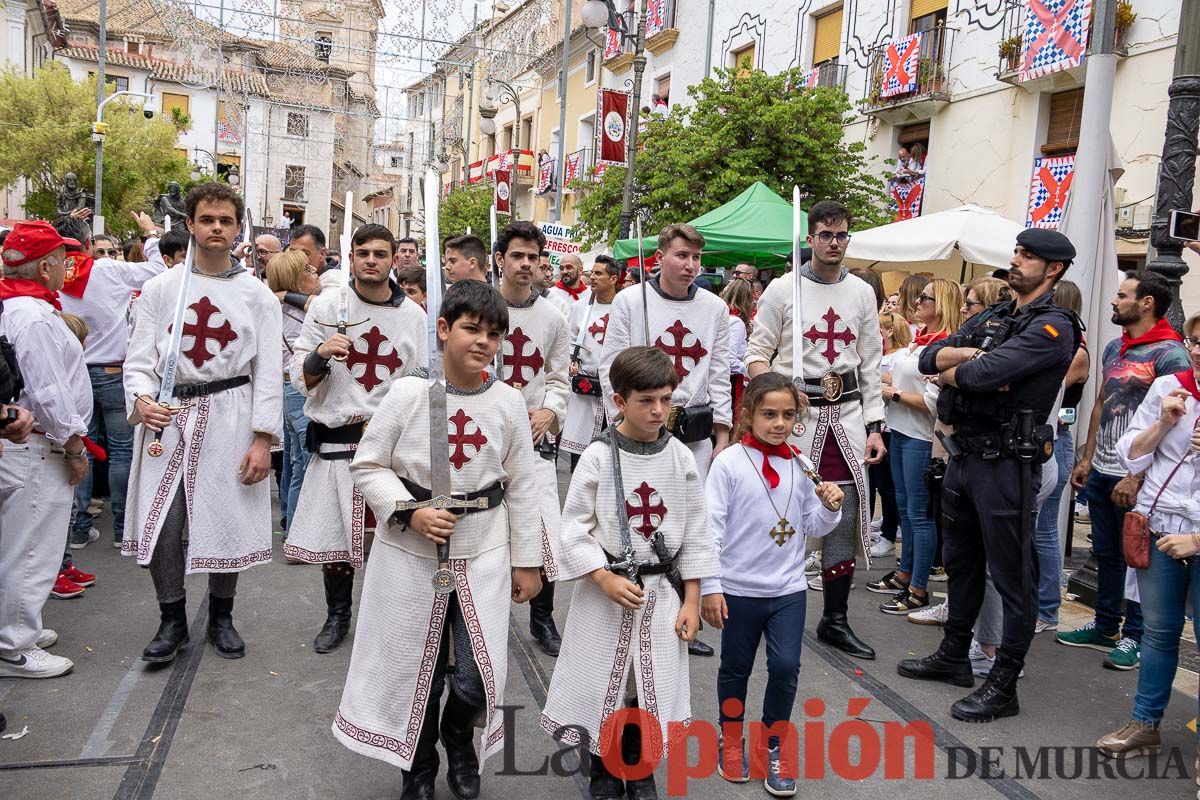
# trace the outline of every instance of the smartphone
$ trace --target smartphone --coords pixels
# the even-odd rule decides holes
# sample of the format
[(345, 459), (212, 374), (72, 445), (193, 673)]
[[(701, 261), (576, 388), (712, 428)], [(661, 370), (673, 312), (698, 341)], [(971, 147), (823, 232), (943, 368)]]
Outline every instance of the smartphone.
[(1059, 410), (1059, 421), (1066, 425), (1074, 425), (1077, 420), (1077, 408), (1064, 408)]
[(1172, 238), (1185, 241), (1200, 241), (1200, 213), (1173, 210), (1169, 213), (1168, 226), (1168, 235)]

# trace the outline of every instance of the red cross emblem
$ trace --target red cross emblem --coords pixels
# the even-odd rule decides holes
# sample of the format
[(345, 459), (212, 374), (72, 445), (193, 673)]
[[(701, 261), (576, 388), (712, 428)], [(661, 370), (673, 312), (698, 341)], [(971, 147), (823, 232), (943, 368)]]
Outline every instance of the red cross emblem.
[(889, 44), (886, 53), (889, 64), (887, 71), (883, 79), (883, 85), (887, 86), (890, 80), (894, 79), (899, 87), (907, 87), (913, 82), (913, 78), (906, 69), (905, 65), (915, 51), (920, 45), (920, 37), (914, 37), (909, 42), (903, 54), (899, 53), (894, 44)]
[[(502, 365), (510, 370), (505, 382), (517, 389), (531, 382), (537, 375), (544, 365), (544, 360), (539, 349), (535, 345), (529, 354), (524, 353), (527, 344), (532, 345), (532, 341), (523, 331), (521, 327), (517, 327), (505, 338), (511, 352), (503, 356)], [(528, 380), (525, 379), (525, 368), (529, 368), (530, 372)]]
[(648, 542), (651, 538), (665, 517), (667, 510), (660, 497), (657, 490), (644, 481), (630, 494), (626, 501), (626, 510), (632, 529), (644, 537)]
[(690, 329), (683, 325), (682, 321), (677, 319), (671, 326), (665, 329), (665, 333), (669, 334), (675, 339), (671, 346), (666, 345), (661, 336), (656, 339), (655, 345), (666, 354), (672, 357), (676, 371), (681, 382), (692, 370), (684, 366), (684, 358), (691, 359), (694, 368), (708, 352), (696, 336), (694, 344), (683, 346), (687, 335), (694, 335)]
[[(180, 353), (190, 359), (196, 368), (200, 368), (208, 361), (214, 358), (232, 342), (239, 338), (227, 318), (218, 326), (209, 325), (213, 315), (221, 314), (220, 309), (213, 304), (208, 297), (204, 296), (188, 308), (196, 314), (196, 323), (185, 322), (182, 336), (194, 338), (190, 348)], [(210, 339), (218, 343), (217, 353), (210, 352), (206, 343)], [(173, 330), (173, 324), (168, 326), (168, 334)]]
[(803, 336), (817, 346), (822, 339), (826, 341), (826, 346), (822, 354), (831, 365), (835, 362), (838, 353), (834, 343), (840, 341), (846, 346), (855, 341), (856, 337), (847, 327), (839, 332), (835, 332), (835, 322), (842, 318), (830, 307), (821, 319), (825, 321), (827, 326), (825, 331), (818, 331), (814, 324)]
[(1078, 60), (1083, 51), (1083, 46), (1064, 24), (1075, 7), (1075, 0), (1067, 0), (1057, 14), (1049, 10), (1041, 0), (1030, 0), (1028, 7), (1031, 13), (1037, 17), (1043, 28), (1042, 34), (1026, 48), (1024, 68), (1027, 72), (1031, 68), (1034, 60), (1040, 51), (1049, 44), (1057, 45), (1069, 59)]
[(919, 212), (922, 193), (922, 184), (918, 182), (913, 184), (906, 195), (901, 194), (898, 190), (893, 192), (893, 197), (897, 204), (897, 210), (894, 221), (900, 221), (912, 219)]
[[(460, 408), (449, 419), (455, 430), (449, 434), (448, 441), (454, 447), (449, 460), (455, 470), (459, 471), (472, 460), (466, 453), (466, 446), (473, 447), (477, 455), (486, 444), (488, 440), (478, 425)], [(467, 433), (468, 422), (474, 424), (474, 433)]]
[(597, 343), (603, 344), (609, 319), (610, 314), (606, 314), (594, 320), (591, 326), (589, 326), (588, 331)]
[(1065, 176), (1061, 183), (1057, 181), (1050, 169), (1043, 167), (1038, 171), (1038, 178), (1045, 187), (1047, 192), (1046, 200), (1031, 212), (1031, 218), (1034, 223), (1039, 223), (1057, 209), (1062, 209), (1066, 201), (1074, 174), (1073, 170)]
[[(396, 350), (377, 326), (373, 327), (354, 342), (344, 362), (355, 380), (368, 392), (380, 385), (404, 366)], [(380, 366), (386, 371), (381, 378), (377, 370)], [(358, 365), (363, 367), (361, 374), (356, 374), (355, 369)], [(388, 344), (388, 352), (384, 355), (383, 348)]]

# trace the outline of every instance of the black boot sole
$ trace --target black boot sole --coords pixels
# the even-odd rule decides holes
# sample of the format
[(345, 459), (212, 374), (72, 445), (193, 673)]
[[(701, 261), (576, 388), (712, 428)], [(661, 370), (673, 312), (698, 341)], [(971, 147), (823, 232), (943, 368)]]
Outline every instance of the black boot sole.
[[(332, 644), (318, 644), (322, 634), (319, 633), (313, 643), (313, 648), (316, 653), (321, 654), (326, 654), (335, 651), (340, 647), (347, 637), (349, 633), (349, 625), (346, 630), (340, 634)], [(322, 633), (325, 631), (322, 628)]]
[(826, 645), (855, 658), (872, 661), (876, 659), (876, 653), (873, 651), (862, 651), (847, 643), (834, 640), (831, 638), (818, 633), (817, 637), (820, 642)]
[(901, 665), (897, 665), (897, 673), (903, 677), (915, 680), (940, 682), (964, 688), (973, 688), (975, 683), (973, 674), (963, 675), (920, 675), (904, 669)]
[(147, 656), (144, 652), (141, 657), (142, 662), (155, 664), (170, 663), (177, 657), (180, 652), (184, 650), (189, 642), (185, 638), (170, 654), (162, 656)]
[(970, 714), (965, 713), (958, 710), (953, 706), (951, 708), (951, 716), (956, 720), (974, 724), (984, 724), (993, 722), (998, 719), (1016, 716), (1020, 713), (1019, 705), (1015, 704), (1012, 706), (1007, 706), (991, 714), (982, 715)]
[(235, 651), (224, 650), (218, 647), (214, 641), (209, 637), (208, 642), (212, 645), (216, 655), (222, 658), (230, 660), (234, 660), (242, 658), (246, 655), (245, 650)]

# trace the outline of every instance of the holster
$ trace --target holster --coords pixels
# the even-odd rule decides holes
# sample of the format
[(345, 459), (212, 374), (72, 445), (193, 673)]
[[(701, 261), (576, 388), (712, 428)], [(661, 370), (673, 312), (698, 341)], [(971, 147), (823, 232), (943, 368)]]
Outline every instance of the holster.
[(576, 394), (589, 396), (602, 397), (600, 379), (595, 376), (591, 376), (580, 373), (571, 377), (571, 391)]
[(684, 407), (673, 406), (668, 423), (668, 430), (683, 443), (693, 443), (710, 438), (713, 433), (713, 413), (711, 405)]

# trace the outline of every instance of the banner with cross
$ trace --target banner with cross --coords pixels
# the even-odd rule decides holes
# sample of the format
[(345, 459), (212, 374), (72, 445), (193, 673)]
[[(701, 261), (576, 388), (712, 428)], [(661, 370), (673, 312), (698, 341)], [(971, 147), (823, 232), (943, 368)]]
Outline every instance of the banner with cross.
[(647, 39), (661, 32), (666, 29), (667, 9), (667, 0), (646, 0), (646, 16), (645, 36)]
[(1060, 223), (1073, 178), (1075, 166), (1075, 154), (1065, 156), (1036, 158), (1034, 162), (1026, 224), (1027, 227), (1057, 229)]
[(813, 88), (819, 86), (821, 69), (820, 67), (813, 67), (806, 75), (804, 86), (807, 88)]
[(918, 87), (918, 68), (920, 59), (922, 34), (918, 32), (889, 43), (885, 51), (885, 71), (880, 91), (881, 97), (891, 97), (914, 92)]
[(907, 181), (893, 181), (890, 187), (890, 193), (893, 201), (894, 223), (920, 216), (924, 187), (924, 177)]
[(607, 61), (617, 55), (621, 49), (621, 35), (618, 30), (611, 28), (607, 28), (606, 31), (605, 45), (603, 53), (602, 61)]
[(566, 156), (566, 165), (564, 177), (564, 186), (568, 186), (581, 177), (584, 152), (586, 151), (581, 149)]
[(543, 194), (551, 188), (555, 167), (555, 161), (551, 159), (546, 161), (540, 165), (538, 178), (537, 189), (537, 194)]
[(1079, 66), (1083, 61), (1087, 50), (1092, 9), (1092, 0), (1026, 0), (1025, 29), (1023, 37), (1023, 54), (1020, 75), (1022, 81)]

